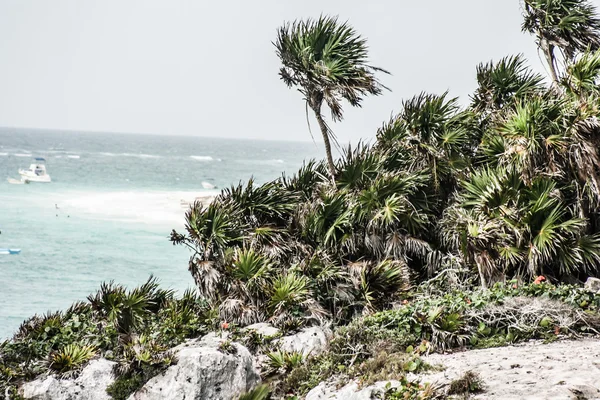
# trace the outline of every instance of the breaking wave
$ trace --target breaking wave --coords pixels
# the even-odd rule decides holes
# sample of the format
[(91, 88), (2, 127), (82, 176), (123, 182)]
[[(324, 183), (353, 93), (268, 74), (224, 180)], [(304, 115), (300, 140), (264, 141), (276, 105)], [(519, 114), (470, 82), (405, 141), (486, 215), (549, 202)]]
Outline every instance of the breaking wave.
[(198, 161), (203, 161), (207, 162), (208, 161), (212, 161), (214, 160), (213, 157), (209, 156), (190, 156), (190, 158), (191, 158)]

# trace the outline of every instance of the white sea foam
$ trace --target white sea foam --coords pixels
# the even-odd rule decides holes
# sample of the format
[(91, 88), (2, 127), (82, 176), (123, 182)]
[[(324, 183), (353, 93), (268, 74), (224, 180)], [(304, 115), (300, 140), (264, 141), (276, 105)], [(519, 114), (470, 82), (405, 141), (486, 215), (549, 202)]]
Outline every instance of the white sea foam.
[(15, 153), (14, 156), (17, 157), (32, 157), (32, 154), (19, 153)]
[(194, 155), (189, 157), (191, 158), (198, 161), (212, 161), (213, 159), (213, 157), (209, 156), (196, 156)]
[(242, 159), (238, 159), (237, 162), (245, 164), (264, 165), (279, 165), (284, 163), (286, 162), (282, 159), (276, 159), (256, 160)]
[(164, 226), (168, 228), (179, 228), (183, 227), (185, 209), (197, 199), (205, 203), (209, 202), (219, 191), (189, 192), (169, 192), (135, 191), (78, 193), (62, 200), (60, 205), (62, 210), (67, 211), (72, 215), (79, 215), (102, 220), (132, 222)]
[(157, 155), (146, 154), (140, 153), (117, 153), (105, 152), (101, 152), (97, 154), (99, 154), (105, 156), (112, 157), (116, 157), (120, 156), (125, 157), (133, 157), (145, 159), (155, 159), (162, 158), (161, 156)]
[(0, 153), (0, 156), (6, 156), (9, 154), (5, 152), (1, 152), (3, 153)]
[(157, 155), (146, 154), (140, 153), (122, 153), (121, 156), (132, 157), (134, 157), (146, 159), (155, 159), (162, 158), (161, 156)]
[(78, 155), (67, 155), (67, 158), (74, 159), (80, 159), (80, 156)]
[(62, 158), (62, 155), (58, 155), (56, 156), (54, 157), (58, 159)]

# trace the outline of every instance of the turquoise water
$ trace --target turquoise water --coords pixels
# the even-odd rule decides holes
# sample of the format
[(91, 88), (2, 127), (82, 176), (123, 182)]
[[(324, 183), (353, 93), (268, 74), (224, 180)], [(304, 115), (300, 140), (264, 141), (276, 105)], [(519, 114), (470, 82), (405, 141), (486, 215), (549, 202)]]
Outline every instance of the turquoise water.
[[(131, 286), (143, 283), (151, 273), (158, 277), (164, 286), (182, 290), (194, 284), (187, 270), (188, 251), (183, 247), (174, 247), (167, 239), (172, 228), (182, 229), (184, 211), (180, 200), (191, 201), (197, 196), (215, 193), (202, 188), (202, 182), (208, 182), (220, 188), (254, 176), (259, 183), (276, 178), (283, 172), (294, 173), (306, 158), (320, 158), (321, 150), (311, 143), (228, 140), (214, 138), (111, 134), (24, 130), (0, 128), (0, 247), (21, 248), (21, 255), (0, 255), (0, 338), (9, 337), (24, 319), (34, 314), (68, 307), (75, 300), (84, 299), (104, 281), (112, 280)], [(32, 157), (45, 157), (52, 184), (11, 185), (5, 178), (18, 178), (17, 169), (29, 167)]]

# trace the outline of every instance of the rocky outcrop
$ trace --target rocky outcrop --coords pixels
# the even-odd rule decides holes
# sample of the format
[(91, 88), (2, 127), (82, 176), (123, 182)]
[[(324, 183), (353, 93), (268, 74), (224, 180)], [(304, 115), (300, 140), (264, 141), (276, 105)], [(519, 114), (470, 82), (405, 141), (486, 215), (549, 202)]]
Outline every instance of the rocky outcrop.
[[(171, 350), (177, 357), (177, 363), (151, 379), (140, 389), (129, 397), (130, 400), (199, 400), (203, 399), (222, 400), (234, 400), (261, 382), (253, 357), (245, 347), (239, 344), (226, 342), (227, 334), (211, 333), (198, 340), (191, 340)], [(106, 392), (107, 387), (114, 381), (113, 370), (115, 363), (104, 359), (92, 360), (82, 371), (76, 379), (59, 379), (54, 376), (49, 376), (24, 384), (20, 390), (24, 398), (34, 400), (112, 400)]]
[(299, 333), (281, 338), (277, 343), (283, 351), (301, 353), (305, 356), (309, 355), (313, 356), (323, 353), (328, 347), (329, 340), (333, 334), (328, 327), (319, 327), (317, 326), (303, 329)]
[(584, 288), (589, 291), (591, 291), (600, 294), (600, 279), (596, 278), (589, 277), (585, 283), (585, 284)]
[[(151, 379), (141, 388), (129, 397), (129, 400), (198, 400), (202, 399), (221, 400), (233, 400), (260, 383), (257, 362), (247, 348), (237, 343), (227, 342), (228, 333), (210, 333), (202, 338), (188, 341), (172, 349), (171, 352), (176, 355), (177, 363)], [(54, 376), (47, 376), (23, 385), (21, 392), (26, 399), (39, 400), (111, 400), (105, 389), (114, 382), (113, 369), (115, 363), (104, 359), (90, 361), (76, 379), (59, 379)], [(318, 355), (327, 349), (331, 333), (330, 329), (322, 327), (311, 327), (302, 330), (296, 334), (276, 339), (273, 343), (284, 351), (302, 353), (306, 356)], [(256, 324), (245, 328), (254, 330), (264, 337), (273, 337), (279, 335), (280, 330), (268, 324)]]
[(255, 323), (257, 324), (250, 325), (244, 328), (243, 331), (254, 331), (258, 334), (265, 337), (271, 337), (276, 336), (280, 334), (280, 330), (267, 323)]
[(38, 400), (110, 400), (111, 398), (106, 392), (106, 388), (114, 381), (113, 368), (116, 363), (103, 359), (98, 359), (90, 362), (82, 371), (76, 379), (59, 379), (53, 376), (42, 377), (23, 385), (21, 394), (25, 399)]
[(170, 367), (163, 373), (151, 379), (140, 389), (128, 398), (131, 400), (199, 400), (203, 399), (222, 400), (228, 400), (237, 399), (240, 395), (256, 386), (261, 381), (252, 356), (246, 348), (236, 343), (221, 344), (225, 341), (225, 335), (210, 334), (199, 340), (189, 341), (173, 349), (178, 359), (177, 364)]

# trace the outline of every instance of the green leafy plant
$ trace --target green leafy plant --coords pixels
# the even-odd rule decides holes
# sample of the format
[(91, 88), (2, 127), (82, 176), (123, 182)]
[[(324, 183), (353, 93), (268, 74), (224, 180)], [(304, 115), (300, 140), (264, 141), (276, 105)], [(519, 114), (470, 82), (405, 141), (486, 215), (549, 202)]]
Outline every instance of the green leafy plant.
[(48, 364), (49, 368), (59, 373), (64, 374), (75, 371), (80, 368), (96, 354), (96, 350), (92, 346), (72, 344), (69, 344), (59, 350), (54, 352), (49, 355)]
[(270, 397), (270, 390), (268, 385), (264, 384), (258, 386), (252, 390), (240, 396), (238, 400), (268, 400)]

